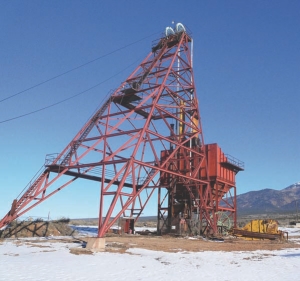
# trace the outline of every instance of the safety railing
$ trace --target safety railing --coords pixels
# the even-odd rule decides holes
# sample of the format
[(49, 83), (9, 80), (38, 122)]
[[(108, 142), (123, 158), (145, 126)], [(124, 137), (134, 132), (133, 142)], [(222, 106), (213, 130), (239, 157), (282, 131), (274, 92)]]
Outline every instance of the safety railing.
[(225, 154), (225, 156), (222, 162), (227, 162), (238, 167), (242, 169), (244, 169), (245, 165), (244, 162), (228, 154)]

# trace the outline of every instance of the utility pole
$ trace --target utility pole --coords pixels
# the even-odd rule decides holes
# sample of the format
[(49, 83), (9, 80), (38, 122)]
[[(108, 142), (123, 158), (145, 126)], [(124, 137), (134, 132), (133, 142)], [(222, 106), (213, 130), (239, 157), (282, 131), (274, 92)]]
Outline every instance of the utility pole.
[(298, 223), (298, 211), (297, 200), (295, 201), (296, 209), (296, 223)]

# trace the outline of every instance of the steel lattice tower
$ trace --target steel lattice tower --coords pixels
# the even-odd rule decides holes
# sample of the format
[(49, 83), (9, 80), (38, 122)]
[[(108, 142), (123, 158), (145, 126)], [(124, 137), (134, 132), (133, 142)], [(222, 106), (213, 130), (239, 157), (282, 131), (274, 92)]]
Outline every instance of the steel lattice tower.
[[(205, 229), (217, 233), (216, 200), (218, 203), (233, 185), (222, 191), (215, 192), (216, 182), (209, 181), (207, 151), (204, 142), (193, 71), (191, 47), (192, 39), (180, 23), (175, 32), (169, 32), (154, 45), (148, 55), (132, 73), (109, 97), (102, 106), (83, 127), (63, 151), (56, 156), (52, 155), (48, 156), (44, 170), (29, 185), (21, 197), (13, 202), (11, 210), (0, 222), (0, 228), (25, 213), (77, 179), (81, 178), (99, 182), (100, 190), (98, 237), (102, 237), (120, 217), (128, 217), (138, 219), (153, 194), (157, 195), (158, 233), (170, 232), (175, 222), (186, 220), (190, 229), (192, 226), (201, 232)], [(59, 188), (51, 189), (53, 183), (64, 178), (68, 179)], [(235, 214), (235, 203), (228, 210)]]

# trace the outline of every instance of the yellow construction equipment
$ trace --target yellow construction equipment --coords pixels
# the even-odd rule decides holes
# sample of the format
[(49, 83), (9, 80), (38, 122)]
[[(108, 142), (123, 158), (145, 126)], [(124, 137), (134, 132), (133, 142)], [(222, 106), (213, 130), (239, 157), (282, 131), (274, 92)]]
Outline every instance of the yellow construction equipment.
[(232, 233), (234, 236), (241, 237), (248, 240), (254, 240), (265, 239), (274, 240), (278, 239), (281, 240), (288, 239), (288, 233), (280, 230), (278, 230), (278, 223), (276, 220), (268, 219), (256, 219), (258, 220), (253, 220), (246, 224), (242, 229), (236, 228), (233, 229), (233, 233)]

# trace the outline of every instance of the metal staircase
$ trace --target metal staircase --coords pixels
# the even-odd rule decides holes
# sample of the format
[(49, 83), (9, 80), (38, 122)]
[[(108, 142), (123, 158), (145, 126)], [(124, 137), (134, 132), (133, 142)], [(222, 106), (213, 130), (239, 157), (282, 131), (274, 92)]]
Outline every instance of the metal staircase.
[(47, 168), (46, 170), (41, 173), (33, 183), (30, 182), (29, 187), (21, 197), (16, 203), (15, 208), (12, 207), (11, 212), (10, 210), (10, 215), (13, 216), (15, 212), (19, 210), (22, 207), (23, 203), (27, 201), (27, 199), (33, 196), (33, 191), (35, 191), (37, 187), (44, 179), (48, 172)]
[(95, 124), (103, 114), (113, 99), (111, 94), (109, 97), (102, 106), (95, 114), (90, 120), (86, 127), (85, 127), (83, 131), (79, 137), (71, 146), (68, 152), (65, 156), (63, 160), (61, 161), (61, 165), (64, 166), (68, 164), (72, 156), (76, 151), (82, 142), (82, 140), (84, 140), (90, 132), (94, 126)]

